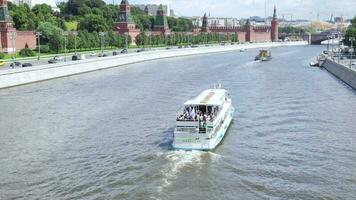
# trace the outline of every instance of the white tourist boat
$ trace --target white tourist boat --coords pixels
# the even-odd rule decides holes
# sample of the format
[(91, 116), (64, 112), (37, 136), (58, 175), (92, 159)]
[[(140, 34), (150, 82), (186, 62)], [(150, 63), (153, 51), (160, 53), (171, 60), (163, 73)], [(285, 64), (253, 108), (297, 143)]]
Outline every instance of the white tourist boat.
[(173, 147), (176, 149), (191, 150), (212, 150), (221, 142), (233, 118), (234, 109), (231, 103), (231, 99), (229, 98), (228, 93), (225, 89), (209, 89), (204, 91), (194, 99), (188, 101), (184, 104), (183, 108), (178, 111), (178, 115), (176, 121), (176, 127), (174, 133)]

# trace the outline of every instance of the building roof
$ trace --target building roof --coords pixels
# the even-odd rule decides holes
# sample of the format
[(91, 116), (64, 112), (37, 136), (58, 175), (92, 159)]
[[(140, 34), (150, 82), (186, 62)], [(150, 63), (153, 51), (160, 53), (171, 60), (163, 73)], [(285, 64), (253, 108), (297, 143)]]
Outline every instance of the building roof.
[(187, 101), (184, 105), (188, 106), (189, 105), (203, 105), (212, 106), (217, 105), (215, 106), (221, 105), (222, 101), (223, 101), (227, 91), (224, 89), (209, 89), (204, 91), (195, 98)]

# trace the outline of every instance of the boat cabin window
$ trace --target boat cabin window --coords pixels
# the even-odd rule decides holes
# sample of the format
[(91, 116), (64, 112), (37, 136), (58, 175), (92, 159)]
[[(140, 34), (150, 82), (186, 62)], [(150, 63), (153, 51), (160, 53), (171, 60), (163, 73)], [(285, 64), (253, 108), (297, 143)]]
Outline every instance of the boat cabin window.
[(214, 120), (217, 116), (219, 112), (219, 107), (217, 106), (195, 105), (197, 106), (185, 106), (182, 112), (180, 113), (179, 114), (177, 118), (178, 121), (198, 121), (213, 122)]

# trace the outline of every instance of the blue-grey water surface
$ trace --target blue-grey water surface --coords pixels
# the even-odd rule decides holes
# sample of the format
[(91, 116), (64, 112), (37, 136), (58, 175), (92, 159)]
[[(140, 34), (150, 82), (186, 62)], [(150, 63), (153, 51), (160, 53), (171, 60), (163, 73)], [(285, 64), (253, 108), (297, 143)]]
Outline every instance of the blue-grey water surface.
[[(356, 199), (356, 92), (326, 71), (316, 68), (309, 68), (308, 63), (325, 47), (318, 46), (272, 48), (273, 61), (258, 63), (252, 61), (258, 50), (250, 50), (246, 52), (232, 52), (159, 60), (136, 64), (12, 88), (0, 90), (0, 199), (193, 199)], [(221, 145), (212, 152), (189, 152), (172, 150), (171, 146), (176, 112), (186, 100), (215, 84), (220, 82), (230, 93), (236, 111), (234, 121)]]

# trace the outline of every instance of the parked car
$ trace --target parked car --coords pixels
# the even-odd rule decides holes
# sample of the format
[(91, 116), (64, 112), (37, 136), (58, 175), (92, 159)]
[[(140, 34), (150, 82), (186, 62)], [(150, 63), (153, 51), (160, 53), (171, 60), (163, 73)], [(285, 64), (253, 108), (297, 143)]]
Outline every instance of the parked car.
[(3, 66), (5, 63), (3, 60), (0, 60), (0, 66)]
[(121, 50), (120, 54), (121, 52), (121, 54), (128, 53), (128, 51), (125, 47), (125, 49)]
[(93, 57), (97, 55), (97, 54), (93, 52), (88, 55)]
[(114, 56), (118, 55), (118, 52), (114, 51), (113, 51), (112, 55)]
[(181, 46), (178, 46), (179, 49), (184, 47), (180, 45)]
[[(17, 61), (15, 61), (11, 63), (10, 66), (12, 68), (17, 67), (21, 65), (21, 63)], [(1, 61), (0, 60), (0, 62), (1, 62)]]
[(30, 63), (24, 63), (23, 62), (22, 67), (29, 67), (33, 65)]

